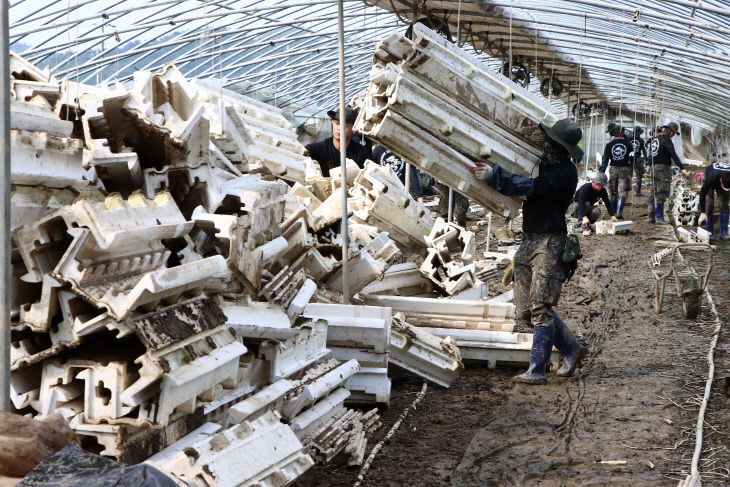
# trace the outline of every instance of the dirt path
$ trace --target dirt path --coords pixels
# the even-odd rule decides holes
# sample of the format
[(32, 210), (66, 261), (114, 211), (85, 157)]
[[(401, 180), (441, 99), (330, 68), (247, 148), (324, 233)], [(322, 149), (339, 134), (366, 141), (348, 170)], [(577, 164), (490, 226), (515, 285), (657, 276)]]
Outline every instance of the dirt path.
[[(695, 442), (694, 428), (707, 374), (707, 351), (715, 323), (704, 301), (700, 320), (684, 320), (681, 305), (672, 295), (665, 299), (664, 312), (658, 316), (653, 312), (653, 284), (645, 258), (658, 249), (651, 240), (662, 232), (662, 227), (640, 222), (644, 199), (638, 197), (626, 213), (635, 223), (633, 235), (593, 236), (582, 240), (585, 256), (575, 277), (566, 285), (557, 311), (589, 347), (590, 357), (576, 378), (562, 379), (550, 374), (548, 386), (515, 385), (510, 379), (518, 370), (502, 369), (495, 371), (472, 365), (450, 390), (431, 386), (419, 409), (412, 413), (391, 442), (381, 452), (369, 471), (364, 486), (572, 486), (576, 485), (647, 486), (672, 486), (688, 471)], [(730, 376), (730, 330), (725, 330), (719, 340), (716, 364), (717, 379), (708, 412), (703, 485), (726, 485), (730, 440), (730, 400), (723, 390), (723, 378)], [(730, 243), (720, 243), (710, 289), (723, 320), (727, 321), (730, 309)], [(384, 427), (375, 435), (376, 442), (420, 389), (420, 378), (394, 370), (393, 404), (384, 414)], [(351, 486), (357, 473), (337, 464), (313, 469), (297, 483), (301, 486)], [(600, 461), (626, 461), (625, 465), (606, 465)]]

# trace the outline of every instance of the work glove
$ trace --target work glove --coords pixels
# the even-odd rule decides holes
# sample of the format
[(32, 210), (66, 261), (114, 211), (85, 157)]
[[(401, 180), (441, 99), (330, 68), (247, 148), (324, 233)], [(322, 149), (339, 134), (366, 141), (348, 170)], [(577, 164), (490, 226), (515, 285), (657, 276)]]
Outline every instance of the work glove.
[(581, 228), (586, 229), (590, 227), (590, 221), (588, 217), (586, 216), (584, 216), (582, 220)]
[(707, 221), (707, 214), (705, 213), (701, 213), (698, 219), (697, 225), (699, 226), (703, 226)]
[(618, 222), (618, 220), (616, 216), (611, 216), (611, 221), (614, 222)]
[(493, 172), (492, 166), (487, 165), (482, 165), (473, 169), (474, 176), (478, 179), (484, 181), (488, 180), (491, 176)]
[(507, 268), (505, 269), (502, 280), (502, 284), (506, 286), (510, 284), (513, 280), (514, 261), (511, 261)]
[(682, 169), (681, 172), (682, 176), (686, 179), (689, 179), (689, 174), (686, 170)]

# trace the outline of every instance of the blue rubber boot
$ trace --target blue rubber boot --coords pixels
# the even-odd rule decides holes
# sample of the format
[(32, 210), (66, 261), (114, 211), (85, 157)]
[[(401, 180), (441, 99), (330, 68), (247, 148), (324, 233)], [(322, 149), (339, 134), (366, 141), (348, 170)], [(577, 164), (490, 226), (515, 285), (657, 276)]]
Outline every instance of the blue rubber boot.
[(547, 364), (550, 358), (555, 334), (555, 329), (535, 326), (533, 334), (533, 340), (530, 358), (530, 364), (528, 370), (524, 373), (514, 377), (514, 381), (530, 384), (545, 384), (547, 380), (545, 373)]
[(668, 223), (664, 218), (664, 203), (659, 203), (661, 204), (656, 204), (655, 209), (655, 217), (656, 223), (664, 224)]
[(655, 222), (655, 208), (653, 204), (652, 203), (648, 203), (647, 212), (647, 220), (645, 221), (653, 223)]
[(587, 352), (586, 348), (579, 343), (571, 331), (555, 311), (553, 311), (554, 321), (554, 343), (556, 347), (560, 352), (563, 358), (562, 364), (556, 373), (559, 376), (572, 376)]
[(642, 186), (642, 182), (637, 182), (636, 185), (637, 185), (636, 196), (642, 196), (641, 190)]
[(729, 230), (728, 228), (729, 224), (730, 216), (729, 214), (721, 214), (720, 216), (721, 230), (721, 239), (724, 240), (729, 240), (730, 238)]
[(611, 208), (614, 215), (616, 214), (617, 204), (616, 200), (612, 200), (611, 203)]
[(617, 201), (615, 214), (618, 219), (623, 219), (623, 215), (622, 214), (626, 199), (624, 198), (619, 197)]

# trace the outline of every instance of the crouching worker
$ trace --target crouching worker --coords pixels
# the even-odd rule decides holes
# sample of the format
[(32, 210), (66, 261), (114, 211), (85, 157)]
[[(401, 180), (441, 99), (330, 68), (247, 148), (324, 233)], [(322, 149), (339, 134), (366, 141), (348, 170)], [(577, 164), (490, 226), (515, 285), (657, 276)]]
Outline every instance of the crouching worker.
[(576, 202), (576, 216), (578, 220), (576, 228), (580, 228), (587, 229), (599, 219), (601, 215), (601, 210), (596, 205), (599, 199), (603, 200), (612, 221), (618, 221), (616, 217), (607, 192), (606, 187), (608, 180), (607, 175), (602, 172), (597, 172), (591, 178), (591, 182), (586, 183), (579, 188), (575, 195), (574, 201)]
[(517, 381), (532, 384), (546, 384), (545, 373), (553, 345), (557, 347), (563, 357), (563, 362), (556, 374), (563, 376), (571, 376), (585, 354), (585, 348), (580, 345), (568, 327), (552, 309), (558, 302), (567, 269), (563, 262), (567, 231), (565, 214), (573, 198), (578, 179), (576, 167), (571, 161), (571, 156), (577, 164), (582, 158), (584, 152), (577, 146), (582, 137), (582, 131), (576, 123), (566, 118), (555, 123), (552, 128), (540, 123), (545, 140), (543, 154), (539, 161), (539, 173), (536, 179), (506, 174), (499, 165), (478, 167), (473, 170), (476, 178), (484, 181), (491, 187), (507, 196), (526, 196), (523, 206), (523, 239), (514, 259), (513, 283), (517, 325), (534, 325), (534, 331), (529, 370), (525, 373), (515, 377)]
[(699, 208), (701, 213), (698, 222), (699, 226), (706, 224), (706, 230), (713, 234), (714, 227), (713, 216), (715, 207), (716, 195), (718, 203), (720, 215), (720, 223), (721, 237), (724, 241), (730, 239), (729, 231), (730, 207), (729, 203), (730, 189), (730, 164), (722, 162), (711, 164), (704, 172), (703, 181), (699, 197)]

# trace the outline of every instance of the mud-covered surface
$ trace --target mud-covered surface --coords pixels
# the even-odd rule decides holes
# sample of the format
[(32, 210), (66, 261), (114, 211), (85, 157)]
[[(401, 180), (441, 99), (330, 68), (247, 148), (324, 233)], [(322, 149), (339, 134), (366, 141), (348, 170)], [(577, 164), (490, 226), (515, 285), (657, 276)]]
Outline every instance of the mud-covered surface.
[[(643, 486), (671, 486), (688, 473), (695, 444), (695, 425), (708, 371), (707, 354), (717, 322), (704, 298), (698, 320), (684, 319), (681, 304), (670, 284), (662, 315), (655, 315), (653, 282), (646, 257), (659, 249), (654, 240), (670, 236), (669, 228), (643, 222), (645, 198), (632, 197), (634, 205), (626, 207), (624, 215), (634, 221), (634, 233), (626, 235), (581, 237), (584, 257), (574, 278), (565, 285), (557, 311), (589, 348), (589, 356), (575, 378), (559, 378), (550, 373), (547, 386), (530, 386), (511, 382), (516, 369), (489, 370), (478, 364), (467, 364), (467, 370), (449, 390), (430, 385), (427, 394), (377, 456), (365, 478), (364, 486), (569, 486), (580, 485)], [(730, 371), (730, 325), (724, 325), (715, 354), (716, 376), (706, 418), (704, 449), (700, 465), (703, 485), (726, 485), (730, 458), (730, 398), (728, 394)], [(383, 426), (372, 436), (368, 451), (385, 433), (421, 389), (422, 379), (391, 367), (393, 382), (391, 407), (382, 412)], [(730, 242), (719, 242), (709, 289), (723, 323), (730, 315)], [(297, 482), (297, 486), (352, 486), (359, 472), (336, 462), (326, 467), (314, 467)]]

